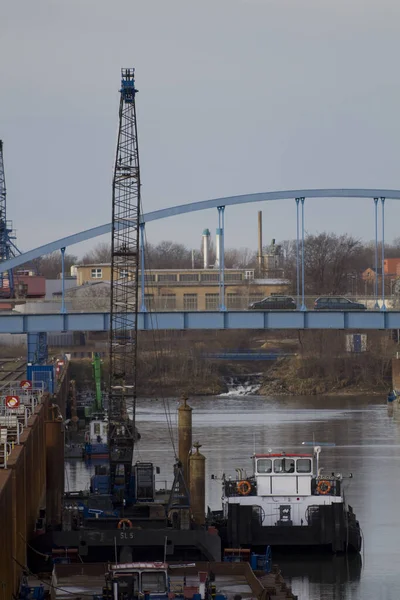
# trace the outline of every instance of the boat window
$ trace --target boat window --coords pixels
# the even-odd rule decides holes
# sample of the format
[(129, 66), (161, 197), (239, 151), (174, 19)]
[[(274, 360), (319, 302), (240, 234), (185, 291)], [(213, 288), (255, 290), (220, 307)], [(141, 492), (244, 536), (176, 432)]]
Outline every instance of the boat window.
[(159, 593), (165, 593), (167, 590), (165, 573), (161, 571), (156, 571), (152, 572), (142, 572), (142, 592)]
[(294, 460), (290, 458), (284, 458), (280, 459), (275, 459), (274, 462), (274, 472), (277, 473), (294, 473)]
[(311, 459), (298, 459), (296, 463), (296, 468), (298, 473), (311, 473)]
[(123, 597), (133, 597), (138, 595), (139, 591), (139, 580), (138, 573), (130, 573), (122, 575), (123, 576), (118, 575), (118, 584), (120, 593), (126, 594), (126, 596), (120, 596)]
[(265, 518), (265, 512), (262, 507), (257, 505), (253, 505), (252, 508), (252, 519), (262, 525), (263, 521)]
[(270, 459), (258, 459), (257, 462), (257, 472), (260, 473), (271, 473), (272, 471), (272, 460)]

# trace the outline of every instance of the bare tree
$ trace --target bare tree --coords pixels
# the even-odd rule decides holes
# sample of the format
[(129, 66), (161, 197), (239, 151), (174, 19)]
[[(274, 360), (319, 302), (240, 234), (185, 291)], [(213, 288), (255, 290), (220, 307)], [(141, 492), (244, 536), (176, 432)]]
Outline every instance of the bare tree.
[(146, 245), (145, 254), (146, 268), (150, 269), (171, 268), (191, 268), (192, 258), (191, 251), (182, 244), (165, 240), (156, 245), (153, 245), (149, 243)]
[[(360, 264), (366, 259), (359, 260), (360, 256), (365, 251), (359, 240), (347, 234), (339, 236), (333, 233), (324, 232), (316, 235), (307, 235), (304, 245), (305, 291), (309, 294), (334, 293), (334, 294), (346, 292), (348, 274), (355, 272), (359, 273), (367, 267)], [(296, 241), (283, 241), (282, 245), (285, 253), (285, 276), (292, 281), (292, 289), (296, 288), (296, 276), (297, 246)]]
[(235, 248), (227, 249), (224, 256), (226, 268), (234, 268), (239, 269), (252, 268), (256, 268), (257, 253), (249, 248), (242, 247), (237, 249)]
[(104, 311), (109, 309), (110, 303), (110, 285), (104, 282), (96, 284), (79, 286), (79, 288), (67, 292), (67, 297), (71, 304), (72, 309), (75, 310), (89, 309), (95, 311), (99, 310)]
[[(37, 274), (45, 276), (48, 279), (55, 279), (59, 278), (62, 268), (61, 253), (60, 250), (36, 259), (21, 266), (20, 269), (33, 269)], [(65, 270), (68, 275), (72, 266), (77, 263), (78, 259), (75, 255), (65, 253)]]
[(83, 256), (80, 262), (82, 264), (86, 264), (107, 263), (111, 262), (111, 246), (108, 242), (104, 242), (99, 244), (94, 248)]

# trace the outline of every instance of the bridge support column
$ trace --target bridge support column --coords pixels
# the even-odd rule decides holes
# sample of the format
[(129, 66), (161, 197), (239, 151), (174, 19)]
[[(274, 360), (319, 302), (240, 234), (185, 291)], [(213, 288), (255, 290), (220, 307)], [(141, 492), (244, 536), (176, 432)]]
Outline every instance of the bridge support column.
[(37, 333), (27, 333), (27, 362), (33, 364), (41, 364), (47, 362), (48, 358), (47, 333), (45, 332), (41, 332)]
[(144, 241), (145, 233), (145, 223), (140, 223), (139, 230), (140, 228), (140, 254), (141, 276), (141, 307), (140, 309), (142, 313), (147, 311), (145, 300), (145, 239)]
[(64, 314), (66, 313), (65, 302), (65, 254), (66, 248), (62, 246), (61, 250), (62, 268), (62, 300), (61, 313)]
[(385, 203), (385, 198), (381, 197), (382, 219), (382, 302), (381, 311), (386, 311), (385, 296), (385, 280), (384, 263), (384, 259), (385, 253), (384, 255), (385, 247), (384, 248), (385, 240), (385, 215), (384, 211)]
[(301, 247), (302, 251), (301, 256), (302, 278), (302, 302), (300, 310), (305, 312), (307, 309), (305, 303), (305, 281), (304, 248), (304, 236), (305, 232), (304, 223), (304, 205), (305, 197), (300, 198), (301, 204), (302, 231), (302, 240)]
[(297, 308), (300, 309), (300, 242), (299, 237), (300, 239), (299, 218), (299, 206), (300, 198), (295, 198), (296, 206), (296, 296), (297, 296), (296, 300)]
[(375, 280), (374, 284), (375, 300), (375, 309), (379, 309), (378, 296), (378, 198), (374, 198), (375, 212)]
[(224, 262), (224, 214), (225, 206), (220, 206), (216, 209), (218, 210), (219, 232), (219, 297), (219, 311), (226, 311), (225, 300), (224, 270), (225, 269)]

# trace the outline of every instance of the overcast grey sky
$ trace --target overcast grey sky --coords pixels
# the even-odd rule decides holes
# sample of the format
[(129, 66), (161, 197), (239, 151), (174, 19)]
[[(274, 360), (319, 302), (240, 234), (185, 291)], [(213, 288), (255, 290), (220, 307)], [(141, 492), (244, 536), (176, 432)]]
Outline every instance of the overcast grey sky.
[[(400, 2), (396, 0), (10, 0), (2, 0), (0, 11), (0, 137), (4, 142), (9, 217), (15, 222), (20, 249), (26, 250), (65, 235), (111, 220), (111, 180), (117, 131), (120, 67), (135, 67), (139, 92), (137, 103), (144, 211), (221, 196), (284, 189), (328, 187), (371, 187), (400, 188), (399, 160), (400, 156), (400, 86), (398, 73)], [(263, 209), (265, 240), (295, 237), (295, 201), (248, 205), (226, 210), (226, 246), (256, 246), (257, 210)], [(316, 200), (307, 202), (306, 225), (308, 232), (327, 230), (350, 233), (368, 240), (373, 237), (373, 201)], [(148, 240), (174, 239), (198, 248), (203, 227), (216, 231), (217, 210), (160, 221), (148, 226)], [(387, 239), (399, 236), (400, 203), (387, 201)], [(79, 254), (97, 242), (71, 247), (68, 251)]]

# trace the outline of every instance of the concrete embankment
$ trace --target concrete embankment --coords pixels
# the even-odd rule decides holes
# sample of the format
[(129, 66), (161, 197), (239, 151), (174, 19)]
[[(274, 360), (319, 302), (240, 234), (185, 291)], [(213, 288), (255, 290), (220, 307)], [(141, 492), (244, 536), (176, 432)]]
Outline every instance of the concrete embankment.
[(36, 532), (47, 523), (55, 525), (61, 521), (61, 505), (64, 486), (64, 442), (63, 423), (68, 385), (68, 368), (62, 375), (55, 395), (44, 394), (41, 399), (41, 403), (36, 406), (23, 429), (18, 443), (13, 442), (11, 451), (8, 457), (6, 468), (0, 468), (0, 584), (3, 597), (11, 599), (18, 590), (22, 569), (27, 563), (27, 549)]

